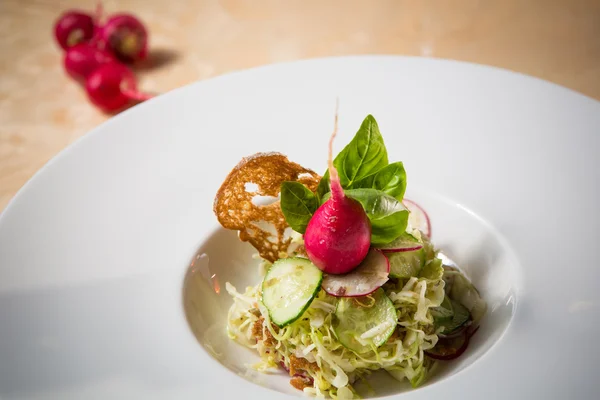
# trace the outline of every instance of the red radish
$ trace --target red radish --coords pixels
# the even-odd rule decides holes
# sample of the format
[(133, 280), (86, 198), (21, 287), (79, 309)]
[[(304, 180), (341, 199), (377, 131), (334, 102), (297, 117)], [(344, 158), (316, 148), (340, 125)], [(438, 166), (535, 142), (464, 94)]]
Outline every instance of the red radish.
[(110, 112), (119, 110), (132, 103), (146, 100), (152, 97), (152, 96), (137, 91), (135, 75), (125, 66), (116, 62), (112, 62), (101, 66), (89, 75), (86, 81), (86, 90), (91, 101), (96, 105), (105, 111)]
[(323, 277), (322, 288), (329, 294), (338, 297), (354, 297), (368, 295), (376, 290), (389, 280), (389, 276), (390, 266), (389, 261), (383, 253), (374, 249), (369, 251), (366, 257), (357, 268), (343, 275), (332, 275), (328, 274)]
[(65, 13), (57, 20), (54, 30), (56, 40), (62, 48), (66, 50), (71, 47), (79, 43), (91, 40), (95, 32), (94, 18), (89, 14), (79, 11), (72, 10)]
[(336, 111), (335, 127), (329, 142), (329, 153), (328, 162), (330, 177), (331, 197), (322, 205), (316, 211), (309, 222), (304, 235), (305, 247), (308, 257), (318, 268), (329, 274), (343, 274), (349, 272), (360, 264), (368, 253), (370, 247), (371, 227), (367, 214), (359, 202), (345, 196), (343, 189), (340, 183), (338, 173), (333, 164), (332, 157), (333, 142), (337, 132), (337, 113)]
[(83, 82), (88, 76), (102, 65), (115, 61), (114, 57), (109, 53), (94, 46), (86, 43), (80, 43), (68, 49), (65, 54), (64, 61), (64, 67), (68, 74), (75, 79)]
[(401, 236), (392, 242), (381, 246), (377, 246), (377, 248), (387, 253), (411, 251), (419, 250), (423, 247), (422, 243), (417, 242), (412, 236), (406, 234)]
[(105, 49), (109, 51), (122, 61), (127, 62), (132, 62), (142, 60), (147, 56), (148, 36), (145, 26), (135, 17), (129, 14), (115, 14), (109, 18), (99, 31), (99, 41), (104, 44)]
[(410, 212), (409, 217), (409, 224), (412, 228), (417, 229), (424, 233), (427, 237), (431, 237), (431, 227), (430, 220), (428, 215), (423, 208), (419, 206), (416, 202), (404, 198), (403, 203)]

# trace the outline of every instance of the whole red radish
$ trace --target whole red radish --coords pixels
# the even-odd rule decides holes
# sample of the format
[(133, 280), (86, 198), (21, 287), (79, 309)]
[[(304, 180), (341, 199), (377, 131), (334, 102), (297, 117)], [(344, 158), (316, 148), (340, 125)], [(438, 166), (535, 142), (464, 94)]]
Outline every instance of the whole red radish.
[(95, 29), (94, 18), (89, 14), (80, 11), (70, 10), (61, 15), (55, 24), (54, 31), (56, 40), (62, 48), (66, 50), (71, 47), (79, 43), (91, 40), (94, 35)]
[(111, 62), (101, 66), (88, 76), (85, 87), (89, 98), (93, 103), (105, 111), (112, 112), (120, 110), (134, 102), (144, 101), (152, 96), (137, 91), (137, 86), (134, 74), (125, 66), (116, 62)]
[(120, 60), (126, 62), (132, 62), (142, 60), (147, 56), (148, 34), (144, 25), (135, 17), (129, 14), (115, 14), (109, 18), (99, 31), (99, 41), (104, 44), (106, 50), (110, 51)]
[(64, 67), (68, 74), (76, 80), (83, 81), (92, 73), (102, 65), (116, 61), (112, 55), (108, 52), (100, 49), (88, 43), (81, 43), (67, 49), (64, 58)]
[(357, 267), (366, 256), (370, 248), (371, 226), (367, 215), (360, 203), (350, 198), (346, 197), (340, 183), (338, 173), (333, 164), (332, 155), (333, 141), (337, 132), (337, 114), (336, 112), (335, 128), (329, 143), (329, 154), (328, 161), (330, 177), (331, 196), (314, 214), (308, 224), (304, 235), (305, 249), (310, 260), (319, 268), (329, 274), (341, 274), (346, 273)]

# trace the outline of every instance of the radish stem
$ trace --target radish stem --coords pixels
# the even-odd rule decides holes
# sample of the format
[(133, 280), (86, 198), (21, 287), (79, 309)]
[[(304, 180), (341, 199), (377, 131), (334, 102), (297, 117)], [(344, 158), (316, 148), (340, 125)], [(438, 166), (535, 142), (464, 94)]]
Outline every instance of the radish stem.
[(154, 95), (147, 93), (141, 92), (134, 89), (122, 89), (122, 93), (127, 97), (132, 100), (141, 102), (149, 99), (153, 97), (154, 97)]
[(339, 175), (337, 170), (333, 164), (333, 144), (334, 140), (337, 135), (338, 127), (338, 121), (339, 99), (336, 102), (336, 108), (334, 122), (334, 129), (329, 141), (328, 152), (328, 165), (330, 176), (330, 185), (332, 194), (331, 197), (333, 200), (337, 201), (341, 200), (344, 196), (343, 190), (340, 183), (339, 179)]
[(328, 164), (330, 179), (331, 197), (316, 210), (308, 224), (304, 235), (305, 247), (309, 259), (319, 268), (328, 274), (342, 274), (347, 273), (357, 267), (366, 256), (370, 248), (371, 230), (369, 218), (359, 202), (346, 196), (341, 185), (338, 172), (333, 163), (333, 142), (337, 134), (338, 124), (338, 103), (336, 102), (334, 129), (329, 141), (328, 156)]

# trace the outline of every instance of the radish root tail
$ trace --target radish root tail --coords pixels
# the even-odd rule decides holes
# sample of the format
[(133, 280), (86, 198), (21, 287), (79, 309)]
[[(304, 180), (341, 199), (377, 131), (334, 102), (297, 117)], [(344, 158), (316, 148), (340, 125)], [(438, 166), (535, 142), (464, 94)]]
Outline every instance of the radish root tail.
[(140, 92), (135, 89), (122, 89), (122, 93), (128, 98), (134, 101), (141, 102), (145, 101), (154, 97), (151, 93)]
[(332, 199), (338, 199), (343, 198), (344, 194), (340, 182), (338, 172), (333, 163), (333, 143), (338, 131), (338, 119), (339, 101), (339, 97), (336, 101), (336, 105), (334, 123), (334, 129), (329, 141), (328, 152), (328, 166), (330, 177), (330, 186), (332, 194)]
[(101, 25), (104, 14), (104, 9), (102, 1), (98, 1), (95, 9), (93, 19), (94, 17), (94, 22), (99, 26)]

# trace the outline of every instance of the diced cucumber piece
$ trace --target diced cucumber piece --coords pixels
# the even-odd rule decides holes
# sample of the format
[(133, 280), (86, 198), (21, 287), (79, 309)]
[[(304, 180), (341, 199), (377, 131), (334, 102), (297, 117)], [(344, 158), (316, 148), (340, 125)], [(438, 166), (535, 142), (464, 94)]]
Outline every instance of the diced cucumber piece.
[(406, 251), (391, 253), (387, 253), (390, 264), (390, 277), (399, 278), (403, 279), (417, 276), (425, 264), (425, 249), (423, 248), (413, 251)]
[(439, 306), (431, 309), (430, 311), (436, 325), (436, 326), (442, 323), (452, 320), (454, 313), (450, 299), (447, 295)]
[(427, 261), (436, 257), (436, 251), (434, 246), (429, 237), (422, 235), (420, 237), (423, 243), (423, 248), (425, 251), (425, 257)]
[(376, 245), (375, 247), (387, 253), (390, 252), (400, 252), (417, 250), (423, 247), (423, 242), (421, 239), (419, 231), (414, 231), (414, 234), (406, 232), (401, 235), (397, 238), (391, 242), (386, 244)]
[(277, 260), (270, 268), (263, 280), (262, 287), (262, 301), (269, 313), (271, 321), (280, 327), (286, 326), (301, 317), (319, 291), (323, 277), (322, 271), (306, 258), (295, 257)]
[(339, 298), (333, 320), (334, 331), (342, 345), (358, 354), (368, 352), (373, 346), (378, 347), (384, 344), (394, 332), (397, 324), (397, 315), (392, 301), (388, 298), (383, 289), (379, 288), (369, 296), (350, 298)]
[(431, 310), (432, 315), (434, 318), (434, 322), (436, 329), (441, 327), (440, 334), (449, 335), (461, 328), (470, 318), (470, 313), (463, 305), (447, 297), (446, 296), (441, 306)]
[(443, 268), (442, 260), (438, 258), (434, 258), (434, 259), (426, 263), (420, 272), (419, 276), (426, 279), (433, 280), (437, 281), (442, 279), (444, 271)]
[(422, 232), (416, 229), (413, 229), (409, 231), (408, 230), (404, 233), (409, 236), (416, 242), (423, 242), (423, 238), (421, 233)]
[(473, 284), (463, 275), (455, 275), (453, 283), (450, 292), (450, 296), (465, 307), (472, 315), (474, 324), (477, 324), (485, 314), (487, 309), (487, 303), (482, 298)]

